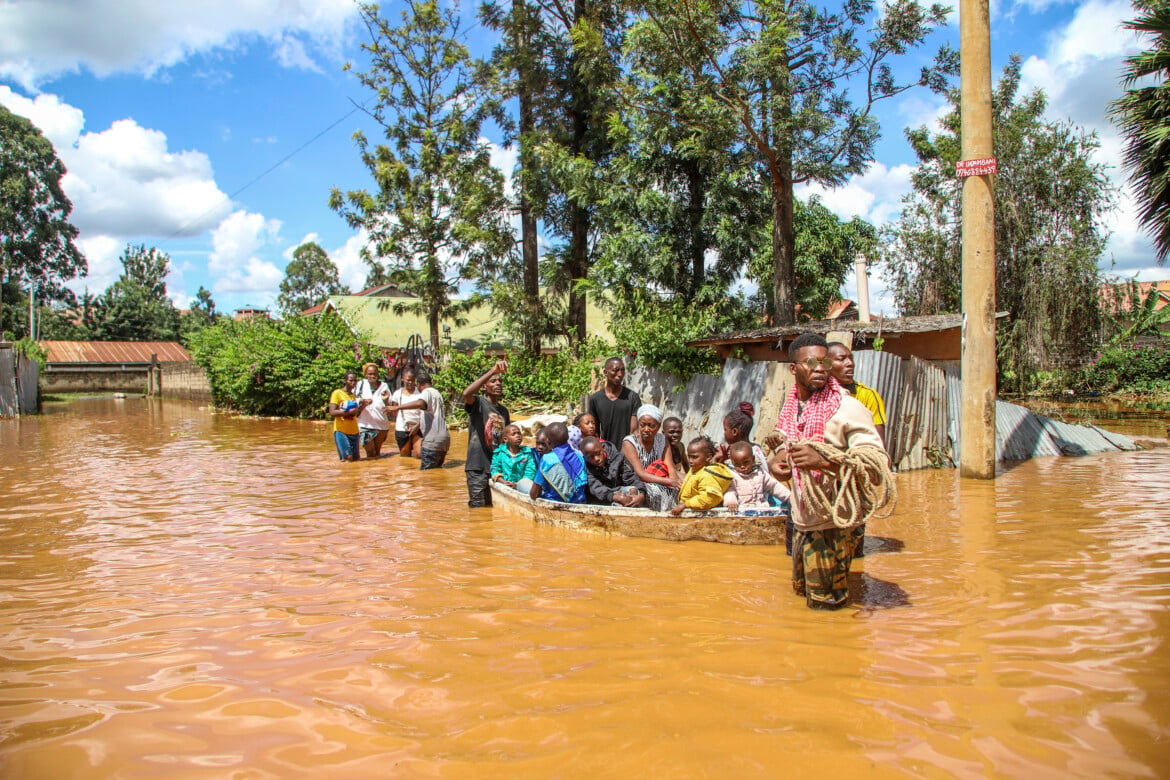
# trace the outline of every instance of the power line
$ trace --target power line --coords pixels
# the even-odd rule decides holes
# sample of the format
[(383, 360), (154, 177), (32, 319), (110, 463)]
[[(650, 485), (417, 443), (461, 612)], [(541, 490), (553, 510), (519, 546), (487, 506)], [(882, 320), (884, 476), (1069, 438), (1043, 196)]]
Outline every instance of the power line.
[[(346, 113), (303, 143), (265, 170), (228, 195), (229, 202), (280, 167), (296, 155), (325, 135), (359, 110), (363, 110), (365, 103), (355, 106)], [(184, 223), (164, 240), (168, 241), (178, 237), (192, 225), (201, 221), (208, 216), (218, 210), (218, 206), (214, 206)]]

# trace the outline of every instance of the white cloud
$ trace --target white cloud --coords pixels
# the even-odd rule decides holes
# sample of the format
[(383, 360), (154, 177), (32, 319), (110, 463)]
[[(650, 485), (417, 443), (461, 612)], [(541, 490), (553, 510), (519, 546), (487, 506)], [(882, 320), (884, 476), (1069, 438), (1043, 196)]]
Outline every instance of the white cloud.
[(144, 236), (190, 236), (206, 230), (224, 215), (229, 207), (228, 197), (217, 187), (209, 159), (201, 151), (169, 151), (166, 136), (162, 132), (141, 127), (133, 119), (120, 119), (102, 132), (84, 132), (84, 113), (53, 95), (42, 94), (31, 100), (0, 84), (0, 103), (15, 113), (28, 117), (48, 137), (68, 171), (61, 183), (73, 204), (71, 220), (84, 237), (109, 236), (122, 239)]
[(317, 69), (305, 45), (310, 45), (328, 57), (338, 59), (347, 21), (356, 14), (357, 8), (351, 0), (200, 0), (196, 2), (160, 2), (156, 0), (28, 0), (0, 4), (0, 78), (10, 78), (29, 88), (58, 75), (86, 69), (101, 77), (118, 71), (135, 71), (150, 76), (195, 54), (223, 48), (235, 49), (255, 37), (270, 42), (279, 61), (289, 67)]
[(122, 268), (118, 259), (126, 243), (110, 236), (100, 235), (91, 237), (80, 237), (77, 242), (78, 247), (87, 259), (88, 274), (84, 277), (69, 282), (68, 286), (80, 295), (87, 290), (94, 294), (99, 294), (120, 277)]
[(910, 177), (914, 169), (912, 165), (902, 164), (891, 168), (881, 163), (875, 163), (863, 174), (851, 177), (845, 185), (831, 189), (816, 183), (797, 188), (797, 195), (802, 198), (817, 196), (825, 206), (845, 221), (857, 216), (879, 226), (895, 217), (900, 209), (901, 197), (911, 190)]
[(222, 221), (212, 232), (213, 250), (208, 259), (208, 269), (214, 278), (213, 293), (258, 293), (263, 300), (255, 303), (265, 303), (274, 299), (284, 276), (283, 270), (271, 262), (260, 258), (263, 250), (272, 248), (279, 242), (280, 220), (266, 219), (260, 214), (237, 210)]
[(1123, 58), (1140, 50), (1144, 43), (1135, 33), (1122, 27), (1122, 21), (1133, 16), (1133, 5), (1123, 0), (1090, 0), (1078, 6), (1069, 23), (1052, 34), (1043, 56), (1029, 57), (1022, 66), (1021, 90), (1042, 88), (1049, 98), (1048, 118), (1056, 121), (1069, 119), (1079, 126), (1097, 133), (1101, 145), (1093, 159), (1105, 166), (1107, 174), (1118, 189), (1117, 204), (1105, 221), (1112, 234), (1101, 264), (1103, 270), (1130, 274), (1154, 266), (1152, 243), (1137, 223), (1135, 203), (1126, 181), (1127, 174), (1122, 165), (1123, 140), (1108, 116), (1109, 103), (1122, 95), (1121, 78)]
[[(361, 251), (368, 243), (368, 233), (363, 229), (350, 237), (339, 247), (331, 250), (325, 249), (327, 255), (337, 267), (340, 281), (354, 292), (364, 289), (369, 267), (361, 260)], [(282, 254), (286, 262), (292, 260), (294, 251), (300, 246), (308, 242), (321, 243), (320, 235), (315, 232), (310, 232), (299, 241), (288, 246)]]

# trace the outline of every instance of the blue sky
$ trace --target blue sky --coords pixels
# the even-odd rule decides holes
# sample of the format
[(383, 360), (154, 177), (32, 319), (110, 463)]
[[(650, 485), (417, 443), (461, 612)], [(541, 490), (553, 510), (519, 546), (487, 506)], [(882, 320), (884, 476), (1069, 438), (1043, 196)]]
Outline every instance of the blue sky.
[[(353, 106), (369, 96), (342, 64), (359, 58), (362, 35), (351, 0), (201, 0), (197, 3), (145, 0), (0, 0), (0, 104), (33, 120), (51, 140), (70, 171), (65, 183), (91, 273), (73, 287), (100, 292), (120, 274), (118, 256), (128, 242), (156, 246), (172, 256), (171, 296), (184, 307), (201, 285), (210, 289), (221, 311), (249, 305), (272, 306), (293, 248), (314, 239), (330, 253), (347, 285), (360, 289), (367, 271), (358, 256), (363, 240), (326, 206), (330, 188), (355, 189), (370, 185), (350, 136), (359, 128), (376, 140), (377, 127)], [(1122, 58), (1140, 48), (1138, 39), (1119, 25), (1134, 14), (1128, 1), (1000, 0), (992, 5), (992, 57), (996, 74), (1012, 52), (1023, 56), (1025, 88), (1040, 86), (1049, 94), (1051, 117), (1072, 120), (1101, 136), (1099, 157), (1119, 186), (1118, 203), (1108, 222), (1113, 234), (1102, 268), (1142, 279), (1170, 278), (1170, 269), (1156, 267), (1149, 242), (1133, 222), (1134, 207), (1119, 166), (1121, 142), (1105, 115), (1108, 102), (1118, 96)], [(879, 224), (896, 217), (900, 197), (908, 190), (913, 160), (902, 129), (932, 122), (945, 108), (937, 97), (919, 89), (881, 107), (882, 137), (872, 169), (834, 190), (811, 190), (844, 219), (858, 214)], [(874, 310), (893, 313), (878, 269), (870, 277)], [(957, 13), (936, 38), (958, 46)], [(483, 27), (473, 26), (468, 42), (477, 50), (489, 44)], [(497, 145), (495, 160), (510, 172), (516, 154)], [(927, 49), (904, 63), (917, 68)], [(851, 278), (843, 291), (851, 298), (855, 286)], [(397, 4), (384, 3), (384, 12), (396, 12)]]

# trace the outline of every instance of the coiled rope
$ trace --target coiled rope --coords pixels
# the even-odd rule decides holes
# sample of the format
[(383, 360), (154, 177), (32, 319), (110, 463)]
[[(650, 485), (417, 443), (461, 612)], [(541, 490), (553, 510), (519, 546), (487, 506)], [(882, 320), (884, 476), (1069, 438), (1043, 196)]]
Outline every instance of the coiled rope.
[(885, 451), (875, 446), (858, 446), (845, 451), (820, 441), (806, 440), (793, 443), (808, 445), (837, 467), (837, 474), (822, 472), (819, 480), (806, 470), (801, 476), (801, 502), (818, 517), (830, 516), (838, 528), (850, 528), (874, 518), (884, 518), (892, 514), (896, 505), (896, 487)]

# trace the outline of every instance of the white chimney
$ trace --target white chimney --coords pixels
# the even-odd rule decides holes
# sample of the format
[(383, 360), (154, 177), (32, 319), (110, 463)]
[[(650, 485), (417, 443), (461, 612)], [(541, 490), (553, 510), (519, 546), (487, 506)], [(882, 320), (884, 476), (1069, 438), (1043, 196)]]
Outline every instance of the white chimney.
[(869, 302), (867, 267), (865, 256), (859, 254), (856, 258), (854, 263), (857, 289), (859, 320), (862, 324), (871, 322)]

